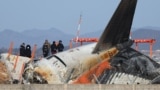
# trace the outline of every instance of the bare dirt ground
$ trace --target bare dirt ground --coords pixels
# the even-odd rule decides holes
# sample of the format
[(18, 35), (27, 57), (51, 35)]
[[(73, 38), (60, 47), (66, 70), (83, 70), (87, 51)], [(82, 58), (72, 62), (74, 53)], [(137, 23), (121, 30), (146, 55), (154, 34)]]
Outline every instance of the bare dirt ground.
[(9, 84), (9, 75), (7, 71), (7, 69), (5, 63), (4, 63), (0, 61), (0, 84)]

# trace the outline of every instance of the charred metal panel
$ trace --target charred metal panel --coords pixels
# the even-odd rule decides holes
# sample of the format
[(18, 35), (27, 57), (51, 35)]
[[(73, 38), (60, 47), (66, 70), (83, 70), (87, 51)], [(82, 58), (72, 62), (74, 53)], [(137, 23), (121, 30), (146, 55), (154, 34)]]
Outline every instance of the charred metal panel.
[[(130, 80), (130, 83), (128, 81), (128, 84), (150, 84), (159, 84), (160, 82), (160, 64), (159, 64), (151, 59), (151, 58), (131, 48), (128, 48), (121, 50), (117, 55), (110, 60), (111, 61), (111, 65), (113, 69), (109, 70), (106, 70), (99, 78), (99, 82), (104, 84), (109, 83), (107, 84), (114, 84), (118, 83), (118, 81), (113, 79), (116, 78), (118, 78), (120, 76), (121, 80), (123, 77), (121, 75), (117, 74), (118, 73), (123, 73), (123, 76), (129, 75), (133, 77), (127, 80)], [(121, 82), (121, 84), (127, 81), (125, 80), (126, 81)], [(114, 75), (114, 78), (113, 77), (112, 79), (112, 75)], [(112, 83), (110, 83), (108, 82), (112, 81)], [(120, 85), (120, 82), (119, 83)]]

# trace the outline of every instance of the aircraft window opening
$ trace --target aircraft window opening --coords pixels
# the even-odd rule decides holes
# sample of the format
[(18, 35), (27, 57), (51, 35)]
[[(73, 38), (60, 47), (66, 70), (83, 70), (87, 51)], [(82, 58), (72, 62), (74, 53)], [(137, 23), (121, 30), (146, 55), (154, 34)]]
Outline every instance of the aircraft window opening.
[(46, 58), (47, 59), (52, 59), (50, 58), (54, 57), (58, 60), (66, 67), (67, 66), (63, 61), (63, 60), (59, 58), (59, 57), (55, 55), (52, 55)]

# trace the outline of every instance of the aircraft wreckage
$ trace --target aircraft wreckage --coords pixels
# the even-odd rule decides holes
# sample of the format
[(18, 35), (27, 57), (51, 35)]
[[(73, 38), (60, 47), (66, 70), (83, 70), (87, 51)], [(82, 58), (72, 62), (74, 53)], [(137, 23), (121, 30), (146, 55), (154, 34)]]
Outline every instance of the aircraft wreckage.
[[(107, 26), (101, 36), (98, 42), (67, 50), (50, 56), (46, 58), (39, 59), (29, 60), (29, 58), (19, 56), (21, 62), (25, 63), (24, 70), (22, 74), (22, 83), (26, 84), (28, 83), (32, 84), (36, 83), (43, 84), (62, 84), (66, 83), (71, 84), (86, 84), (90, 83), (105, 84), (160, 84), (160, 64), (154, 61), (149, 57), (135, 50), (131, 47), (135, 40), (130, 40), (129, 37), (130, 32), (135, 11), (137, 2), (137, 0), (121, 0), (116, 10)], [(1, 59), (7, 61), (6, 64), (11, 62), (14, 55), (11, 55), (10, 59), (7, 59), (8, 54), (1, 54)], [(10, 72), (13, 69), (9, 69)]]

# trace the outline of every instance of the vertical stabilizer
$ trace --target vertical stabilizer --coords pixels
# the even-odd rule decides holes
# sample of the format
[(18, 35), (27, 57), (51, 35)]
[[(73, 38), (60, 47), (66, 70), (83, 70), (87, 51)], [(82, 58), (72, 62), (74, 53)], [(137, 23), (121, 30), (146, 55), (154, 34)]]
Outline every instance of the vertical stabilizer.
[(122, 43), (129, 40), (129, 37), (132, 23), (133, 19), (136, 6), (137, 0), (121, 0), (120, 4), (119, 5), (116, 10), (107, 26), (101, 36), (98, 43), (97, 44), (94, 50), (93, 49), (93, 53), (99, 52), (99, 51), (108, 49), (114, 46), (119, 43)]

